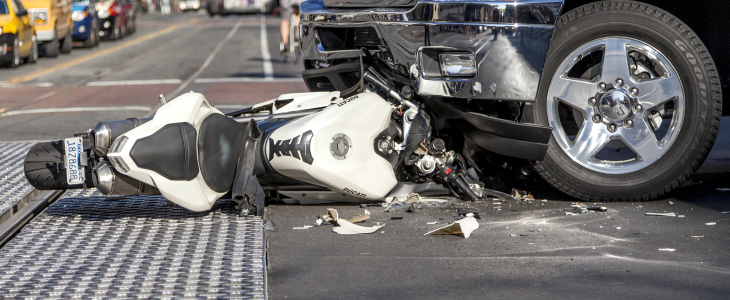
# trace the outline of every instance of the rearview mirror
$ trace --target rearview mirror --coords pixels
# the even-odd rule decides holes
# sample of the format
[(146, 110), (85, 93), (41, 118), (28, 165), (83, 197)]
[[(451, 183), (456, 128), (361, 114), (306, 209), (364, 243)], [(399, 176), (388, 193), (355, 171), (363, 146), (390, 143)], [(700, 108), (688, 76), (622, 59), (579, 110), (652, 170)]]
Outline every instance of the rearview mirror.
[(28, 15), (28, 11), (24, 10), (16, 12), (16, 16), (26, 16)]

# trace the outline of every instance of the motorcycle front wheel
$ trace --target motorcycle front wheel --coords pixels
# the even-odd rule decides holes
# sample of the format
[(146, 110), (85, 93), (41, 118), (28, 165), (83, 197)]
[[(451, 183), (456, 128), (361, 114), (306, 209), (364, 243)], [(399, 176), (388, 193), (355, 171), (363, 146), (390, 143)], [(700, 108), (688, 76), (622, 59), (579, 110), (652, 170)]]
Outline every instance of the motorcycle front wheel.
[(526, 108), (525, 121), (553, 127), (552, 136), (545, 159), (535, 163), (535, 168), (547, 182), (563, 192), (576, 198), (592, 201), (638, 201), (654, 199), (681, 185), (699, 168), (712, 147), (719, 128), (722, 100), (718, 76), (713, 60), (695, 33), (675, 17), (653, 6), (633, 1), (605, 1), (588, 4), (568, 12), (558, 20), (538, 92), (537, 102)]

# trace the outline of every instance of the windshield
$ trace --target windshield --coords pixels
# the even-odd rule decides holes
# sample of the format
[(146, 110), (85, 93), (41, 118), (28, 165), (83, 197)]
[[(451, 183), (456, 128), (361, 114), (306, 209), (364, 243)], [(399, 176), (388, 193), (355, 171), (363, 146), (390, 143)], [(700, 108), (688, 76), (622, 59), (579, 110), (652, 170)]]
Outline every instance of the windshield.
[(9, 14), (9, 11), (8, 6), (5, 0), (0, 0), (0, 15), (5, 14)]

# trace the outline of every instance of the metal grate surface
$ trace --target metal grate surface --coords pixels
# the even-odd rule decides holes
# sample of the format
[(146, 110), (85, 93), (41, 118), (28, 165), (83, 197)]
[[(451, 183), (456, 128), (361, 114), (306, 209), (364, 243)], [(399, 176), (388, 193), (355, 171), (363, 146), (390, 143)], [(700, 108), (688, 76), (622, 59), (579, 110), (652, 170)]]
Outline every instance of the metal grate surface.
[(170, 206), (163, 197), (130, 197), (119, 200), (108, 200), (93, 190), (82, 190), (68, 193), (30, 223), (0, 251), (0, 294), (6, 297), (65, 298), (226, 298), (265, 299), (264, 236), (261, 217), (238, 217), (231, 200), (220, 200), (210, 212), (191, 212), (178, 206)]
[(31, 142), (0, 142), (0, 217), (5, 213), (14, 205), (30, 192), (34, 189), (32, 187), (25, 178), (23, 164), (24, 158), (30, 148), (38, 142), (33, 141)]

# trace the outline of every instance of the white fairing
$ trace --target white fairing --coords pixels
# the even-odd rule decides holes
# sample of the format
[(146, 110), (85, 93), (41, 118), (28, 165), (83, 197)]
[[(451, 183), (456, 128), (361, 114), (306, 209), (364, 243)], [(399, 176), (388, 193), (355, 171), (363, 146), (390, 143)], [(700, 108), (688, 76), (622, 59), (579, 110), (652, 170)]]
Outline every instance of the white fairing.
[(170, 180), (154, 171), (140, 168), (130, 157), (130, 152), (134, 145), (139, 139), (152, 135), (167, 124), (186, 122), (192, 124), (199, 134), (202, 121), (211, 114), (223, 114), (218, 110), (212, 107), (202, 94), (192, 92), (181, 95), (160, 108), (156, 113), (154, 119), (124, 134), (129, 139), (118, 153), (109, 153), (107, 157), (120, 157), (126, 163), (130, 170), (123, 174), (158, 188), (162, 195), (167, 199), (181, 206), (193, 211), (205, 211), (210, 209), (217, 199), (226, 193), (218, 193), (209, 188), (203, 179), (202, 172), (198, 172), (197, 177), (189, 181), (181, 180)]
[[(363, 199), (374, 200), (381, 200), (397, 183), (391, 164), (375, 153), (374, 144), (375, 138), (388, 127), (393, 107), (375, 93), (362, 93), (332, 105), (317, 113), (295, 120), (274, 131), (265, 142), (265, 152), (272, 168), (282, 175), (312, 184), (329, 188), (333, 191), (347, 193)], [(300, 138), (309, 130), (313, 134), (309, 148), (313, 159), (310, 164), (303, 160), (304, 151), (298, 151), (298, 155), (270, 155), (272, 143)], [(331, 152), (332, 137), (346, 135), (352, 144), (345, 159), (336, 159)]]

